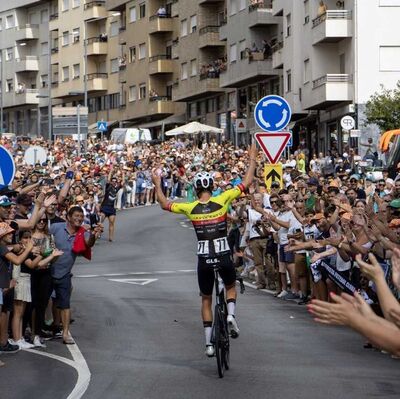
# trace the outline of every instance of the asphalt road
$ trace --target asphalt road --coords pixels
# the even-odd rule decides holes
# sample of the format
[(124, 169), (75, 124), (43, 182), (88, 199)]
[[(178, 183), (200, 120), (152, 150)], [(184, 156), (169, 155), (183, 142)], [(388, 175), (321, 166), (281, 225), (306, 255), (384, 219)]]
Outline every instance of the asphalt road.
[[(83, 398), (193, 399), (222, 398), (299, 398), (350, 399), (375, 397), (384, 398), (398, 398), (400, 394), (399, 369), (400, 363), (379, 352), (363, 349), (363, 339), (347, 329), (316, 325), (303, 307), (274, 298), (268, 294), (248, 288), (239, 298), (237, 317), (241, 331), (239, 339), (231, 343), (231, 368), (222, 380), (218, 378), (215, 359), (205, 358), (203, 330), (200, 318), (199, 298), (195, 270), (195, 234), (183, 217), (165, 213), (155, 207), (139, 208), (118, 213), (116, 242), (110, 243), (104, 239), (96, 247), (92, 263), (80, 262), (74, 268), (73, 316), (76, 320), (71, 329), (91, 373), (91, 381)], [(77, 373), (68, 365), (24, 351), (5, 360), (7, 364), (0, 372), (0, 398), (67, 398), (77, 382)], [(62, 343), (51, 342), (45, 351), (71, 358)], [(47, 367), (50, 371), (41, 373), (39, 367)], [(17, 378), (23, 366), (23, 378)]]

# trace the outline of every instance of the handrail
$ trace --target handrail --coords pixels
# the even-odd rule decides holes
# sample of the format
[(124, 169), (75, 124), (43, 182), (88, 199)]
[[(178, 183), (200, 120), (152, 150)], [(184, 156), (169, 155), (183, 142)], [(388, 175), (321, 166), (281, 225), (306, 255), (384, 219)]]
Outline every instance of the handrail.
[(215, 33), (219, 33), (219, 28), (221, 27), (214, 25), (209, 25), (204, 27), (199, 30), (199, 35), (203, 35), (210, 32)]
[(151, 21), (161, 18), (159, 19), (166, 18), (172, 18), (171, 15), (172, 14), (168, 14), (160, 15), (156, 14), (154, 15), (153, 15), (149, 17), (149, 21)]
[(249, 12), (252, 12), (259, 9), (266, 9), (272, 11), (273, 6), (271, 0), (250, 0), (250, 3), (248, 8)]
[(153, 102), (156, 101), (170, 101), (172, 100), (171, 96), (150, 96), (149, 99), (149, 101)]
[(24, 90), (20, 92), (17, 92), (14, 94), (18, 95), (30, 93), (31, 94), (39, 93), (39, 90), (37, 89), (24, 89)]
[(59, 15), (57, 11), (56, 13), (50, 15), (49, 19), (50, 21), (58, 19)]
[(160, 60), (169, 60), (171, 59), (171, 55), (155, 55), (157, 56), (153, 56), (149, 58), (149, 62), (154, 62)]
[(17, 26), (15, 29), (18, 31), (25, 29), (31, 28), (33, 29), (37, 29), (39, 28), (39, 24), (24, 24), (26, 25)]
[(353, 79), (353, 76), (349, 74), (329, 74), (322, 76), (314, 80), (313, 81), (313, 89), (317, 88), (325, 84), (330, 83), (351, 83)]
[(326, 20), (348, 20), (352, 19), (352, 14), (351, 10), (328, 10), (323, 14), (312, 20), (312, 27), (314, 28), (322, 23)]
[[(218, 76), (212, 76), (212, 74), (207, 72), (208, 73), (200, 74), (199, 77), (200, 82), (201, 80), (212, 79), (217, 79), (220, 77)], [(218, 74), (219, 76), (219, 73), (224, 72), (221, 70)]]
[(87, 74), (87, 80), (92, 80), (98, 78), (107, 78), (108, 76), (108, 74), (106, 73), (89, 73), (91, 74)]
[(87, 45), (94, 43), (106, 43), (107, 41), (106, 37), (105, 39), (104, 39), (97, 36), (98, 37), (93, 37), (86, 39), (86, 44), (89, 44)]
[(14, 59), (17, 61), (15, 62), (17, 62), (33, 60), (38, 60), (38, 56), (27, 55), (27, 56), (22, 57)]
[(94, 0), (96, 1), (91, 1), (84, 4), (84, 10), (86, 10), (92, 8), (96, 6), (105, 7), (105, 0)]

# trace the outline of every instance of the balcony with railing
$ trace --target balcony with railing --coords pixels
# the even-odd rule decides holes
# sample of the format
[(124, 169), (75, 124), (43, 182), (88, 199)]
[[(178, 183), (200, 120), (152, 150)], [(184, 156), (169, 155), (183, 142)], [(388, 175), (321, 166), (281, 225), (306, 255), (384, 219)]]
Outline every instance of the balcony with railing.
[(49, 16), (49, 30), (52, 31), (57, 29), (58, 28), (59, 16), (58, 12), (54, 13)]
[(39, 58), (36, 56), (24, 56), (26, 57), (16, 58), (15, 61), (15, 72), (35, 72), (39, 71)]
[(279, 41), (281, 42), (278, 42), (272, 46), (272, 68), (275, 69), (279, 69), (283, 67), (283, 41)]
[(173, 114), (174, 112), (174, 103), (172, 102), (172, 98), (169, 96), (164, 96), (154, 95), (149, 97), (149, 101), (147, 115), (166, 114)]
[(90, 20), (94, 19), (105, 18), (107, 17), (106, 2), (105, 0), (97, 0), (93, 1), (87, 1), (84, 5), (84, 12), (83, 16), (84, 20)]
[(86, 39), (87, 51), (87, 55), (89, 56), (102, 55), (106, 55), (108, 51), (108, 44), (106, 40), (99, 36), (95, 37), (93, 37)]
[(153, 34), (173, 31), (173, 19), (170, 14), (166, 14), (162, 15), (156, 14), (157, 15), (150, 16), (149, 19), (149, 24), (148, 26), (149, 34)]
[(225, 42), (221, 41), (219, 36), (219, 32), (220, 26), (210, 25), (206, 26), (199, 29), (199, 48), (214, 47), (225, 46)]
[(243, 51), (240, 55), (240, 59), (229, 64), (227, 69), (225, 72), (221, 73), (220, 80), (221, 87), (233, 87), (238, 88), (255, 82), (268, 77), (276, 76), (278, 72), (273, 70), (272, 63), (272, 57), (265, 59), (263, 52), (253, 52)]
[(311, 91), (304, 94), (303, 99), (304, 109), (321, 109), (341, 103), (350, 103), (354, 100), (353, 89), (353, 80), (352, 75), (346, 74), (327, 74), (312, 81)]
[(224, 0), (198, 0), (198, 4), (201, 5), (212, 5), (212, 4), (224, 2)]
[(257, 27), (265, 25), (278, 25), (282, 19), (273, 15), (272, 2), (271, 0), (250, 0), (248, 8), (249, 16), (249, 22), (248, 26), (251, 28)]
[(108, 73), (91, 73), (87, 75), (87, 85), (88, 91), (102, 91), (107, 90)]
[(326, 13), (316, 18), (312, 22), (312, 44), (315, 45), (322, 43), (333, 43), (338, 42), (346, 38), (352, 37), (353, 29), (352, 12), (348, 10), (328, 10)]
[(119, 38), (118, 38), (120, 46), (121, 45), (125, 45), (127, 42), (127, 35), (126, 26), (123, 26), (119, 28)]
[(195, 76), (182, 80), (177, 81), (173, 88), (173, 101), (190, 101), (209, 96), (224, 91), (220, 86), (220, 81), (219, 76), (213, 76), (209, 74), (202, 74), (198, 76)]
[(107, 0), (106, 3), (106, 9), (109, 11), (124, 11), (126, 7), (127, 0)]
[(176, 63), (172, 60), (170, 55), (157, 55), (149, 58), (149, 75), (162, 74), (169, 74), (174, 72), (174, 63)]
[(14, 104), (15, 106), (19, 106), (27, 104), (31, 104), (36, 105), (34, 104), (39, 104), (39, 100), (37, 97), (39, 93), (40, 92), (36, 89), (24, 89), (20, 91), (15, 93), (15, 100)]
[(27, 24), (25, 25), (16, 27), (15, 30), (15, 40), (18, 41), (23, 41), (28, 40), (39, 39), (39, 25), (35, 24)]

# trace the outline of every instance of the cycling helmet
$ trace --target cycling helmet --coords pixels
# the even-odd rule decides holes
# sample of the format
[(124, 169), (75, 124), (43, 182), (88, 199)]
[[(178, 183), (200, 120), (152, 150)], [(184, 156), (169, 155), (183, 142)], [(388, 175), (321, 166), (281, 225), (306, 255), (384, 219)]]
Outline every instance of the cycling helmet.
[(193, 183), (195, 188), (197, 191), (202, 190), (206, 190), (211, 192), (213, 189), (213, 185), (214, 181), (210, 173), (203, 171), (204, 172), (199, 172), (195, 175)]

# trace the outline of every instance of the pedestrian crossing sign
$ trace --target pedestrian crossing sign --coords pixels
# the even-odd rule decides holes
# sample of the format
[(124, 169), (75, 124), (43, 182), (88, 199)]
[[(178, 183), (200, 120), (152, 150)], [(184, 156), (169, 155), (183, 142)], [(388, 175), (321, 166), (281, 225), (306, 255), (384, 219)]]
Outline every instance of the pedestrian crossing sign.
[(106, 132), (108, 127), (106, 121), (98, 121), (97, 124), (97, 129), (102, 132)]

